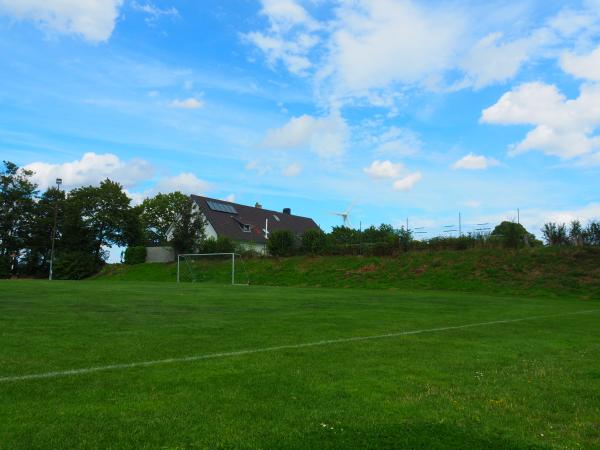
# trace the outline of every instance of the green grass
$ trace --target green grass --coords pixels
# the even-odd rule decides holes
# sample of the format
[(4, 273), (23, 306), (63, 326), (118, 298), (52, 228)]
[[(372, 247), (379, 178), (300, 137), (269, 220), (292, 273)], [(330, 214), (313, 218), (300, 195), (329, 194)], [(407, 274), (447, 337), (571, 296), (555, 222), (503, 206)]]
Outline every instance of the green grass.
[(265, 287), (223, 287), (175, 283), (6, 281), (0, 283), (0, 378), (4, 377), (320, 341), (546, 315), (553, 316), (516, 322), (210, 359), (113, 370), (44, 379), (0, 382), (0, 449), (27, 448), (112, 448), (116, 449), (165, 448), (428, 448), (600, 448), (600, 312), (570, 315), (577, 311), (600, 310), (600, 301), (575, 298), (497, 296), (458, 293), (347, 289)]
[[(307, 257), (251, 259), (244, 262), (252, 284), (263, 285), (313, 287), (451, 290), (465, 292), (492, 293), (525, 296), (575, 296), (583, 298), (600, 298), (600, 249), (556, 248), (536, 248), (522, 251), (482, 250), (423, 252), (412, 252), (392, 258), (370, 257)], [(95, 278), (102, 280), (137, 281), (174, 281), (176, 277), (176, 264), (141, 264), (136, 266), (109, 265)], [(228, 280), (230, 267), (228, 261), (218, 264), (204, 264), (203, 271), (211, 278), (224, 282)], [(187, 276), (186, 268), (182, 267), (182, 275)]]

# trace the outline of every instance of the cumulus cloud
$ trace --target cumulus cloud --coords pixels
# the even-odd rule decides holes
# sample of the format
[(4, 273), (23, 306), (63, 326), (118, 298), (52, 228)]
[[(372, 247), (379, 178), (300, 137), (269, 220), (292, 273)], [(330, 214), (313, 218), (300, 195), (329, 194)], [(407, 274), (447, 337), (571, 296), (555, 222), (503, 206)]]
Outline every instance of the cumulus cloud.
[(363, 172), (373, 179), (391, 179), (399, 177), (404, 170), (404, 165), (401, 163), (393, 163), (388, 160), (382, 161), (376, 160), (371, 163), (370, 166), (363, 168)]
[(200, 179), (195, 175), (191, 173), (182, 173), (178, 175), (161, 179), (153, 189), (154, 192), (159, 193), (166, 193), (179, 191), (185, 194), (195, 194), (200, 195), (210, 189), (210, 183)]
[(402, 178), (395, 181), (393, 185), (394, 190), (399, 191), (410, 191), (422, 178), (422, 174), (419, 172), (415, 172), (410, 174), (409, 174)]
[(265, 148), (280, 149), (308, 148), (321, 157), (332, 157), (341, 156), (345, 151), (345, 146), (349, 131), (348, 126), (338, 111), (334, 111), (328, 116), (319, 118), (308, 115), (303, 115), (298, 117), (294, 117), (281, 127), (269, 130), (262, 144)]
[(96, 185), (106, 178), (119, 182), (127, 188), (152, 177), (154, 173), (152, 165), (146, 161), (139, 159), (134, 159), (126, 161), (122, 160), (117, 156), (109, 153), (101, 154), (90, 152), (83, 155), (81, 159), (61, 164), (54, 164), (43, 162), (36, 162), (26, 165), (25, 169), (34, 171), (33, 179), (42, 190), (54, 185), (56, 178), (62, 178), (64, 185), (66, 189), (87, 185)]
[(497, 166), (500, 164), (496, 159), (487, 157), (482, 155), (477, 155), (470, 153), (457, 161), (451, 167), (456, 170), (458, 169), (473, 170), (483, 170), (493, 166)]
[(541, 83), (527, 83), (503, 95), (497, 103), (482, 112), (481, 123), (505, 125), (531, 125), (535, 127), (526, 135), (525, 139), (511, 148), (510, 154), (514, 155), (533, 150), (537, 150), (564, 159), (571, 159), (594, 153), (600, 150), (600, 137), (593, 133), (600, 124), (600, 85), (583, 85), (578, 98), (569, 100), (554, 86)]
[(571, 52), (566, 52), (561, 58), (561, 66), (564, 71), (578, 78), (600, 82), (600, 45), (595, 50), (588, 54), (578, 55)]
[(334, 84), (344, 91), (352, 93), (363, 92), (375, 88), (383, 88), (395, 82), (406, 83), (419, 83), (434, 76), (450, 67), (465, 25), (463, 18), (448, 8), (436, 8), (411, 1), (373, 0), (365, 0), (356, 2), (345, 2), (338, 8), (334, 32), (330, 35), (328, 62), (320, 75), (325, 76), (330, 75)]
[(169, 105), (171, 108), (182, 109), (187, 109), (191, 110), (200, 108), (204, 105), (203, 101), (192, 97), (182, 100), (177, 99), (170, 102)]
[(41, 25), (44, 29), (66, 34), (76, 34), (91, 42), (103, 42), (109, 39), (114, 29), (123, 0), (0, 0), (0, 12), (10, 15), (20, 20), (30, 20)]
[(283, 169), (282, 174), (287, 177), (294, 177), (300, 174), (302, 170), (302, 166), (298, 163), (293, 163)]

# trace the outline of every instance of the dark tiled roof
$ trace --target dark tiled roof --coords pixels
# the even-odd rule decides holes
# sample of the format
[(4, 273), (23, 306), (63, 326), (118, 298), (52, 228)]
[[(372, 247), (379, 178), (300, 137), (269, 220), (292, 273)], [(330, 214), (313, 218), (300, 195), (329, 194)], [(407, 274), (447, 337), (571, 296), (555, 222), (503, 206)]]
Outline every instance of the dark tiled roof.
[[(309, 229), (319, 229), (318, 225), (310, 218), (287, 214), (282, 212), (263, 209), (200, 196), (192, 195), (192, 199), (198, 206), (215, 230), (218, 236), (224, 236), (236, 241), (251, 241), (261, 243), (265, 242), (264, 234), (265, 222), (267, 218), (269, 232), (276, 230), (290, 230), (299, 236)], [(233, 206), (238, 214), (215, 211), (208, 206), (207, 201)], [(250, 225), (250, 232), (243, 232), (242, 224)]]

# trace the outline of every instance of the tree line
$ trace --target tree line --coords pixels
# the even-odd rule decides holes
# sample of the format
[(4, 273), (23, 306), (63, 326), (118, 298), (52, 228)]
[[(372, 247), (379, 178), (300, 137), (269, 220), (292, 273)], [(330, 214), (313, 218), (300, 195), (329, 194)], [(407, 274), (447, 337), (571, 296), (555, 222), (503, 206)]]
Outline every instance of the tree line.
[(97, 186), (85, 186), (66, 191), (53, 186), (42, 192), (32, 180), (33, 172), (22, 169), (12, 162), (4, 161), (0, 171), (0, 277), (6, 277), (17, 269), (20, 275), (36, 277), (47, 276), (50, 264), (53, 235), (55, 243), (53, 274), (56, 279), (81, 279), (96, 273), (105, 262), (108, 256), (107, 248), (114, 246), (129, 247), (170, 244), (179, 250), (186, 250), (202, 242), (204, 238), (204, 228), (199, 214), (192, 212), (190, 197), (179, 192), (155, 195), (135, 207), (120, 183), (106, 179)]
[[(108, 258), (107, 249), (113, 246), (127, 247), (125, 262), (133, 263), (144, 262), (146, 246), (171, 245), (177, 253), (245, 252), (227, 238), (206, 239), (204, 222), (198, 211), (193, 209), (191, 198), (179, 192), (165, 194), (160, 193), (135, 206), (119, 183), (106, 179), (97, 186), (84, 186), (67, 191), (51, 186), (42, 193), (33, 181), (33, 173), (5, 160), (0, 170), (0, 278), (9, 276), (16, 267), (20, 275), (35, 277), (48, 276), (53, 238), (55, 235), (54, 278), (81, 279), (96, 273)], [(502, 222), (489, 234), (469, 234), (457, 237), (436, 237), (429, 239), (415, 239), (411, 230), (384, 224), (360, 230), (340, 226), (327, 233), (320, 230), (310, 230), (300, 237), (289, 231), (272, 231), (267, 242), (268, 253), (274, 256), (287, 256), (299, 254), (322, 255), (363, 255), (390, 256), (402, 252), (417, 250), (462, 250), (481, 247), (518, 248), (544, 245), (521, 225), (513, 222)], [(584, 226), (577, 220), (568, 225), (547, 222), (541, 231), (547, 245), (568, 246), (600, 246), (600, 222), (594, 221)]]

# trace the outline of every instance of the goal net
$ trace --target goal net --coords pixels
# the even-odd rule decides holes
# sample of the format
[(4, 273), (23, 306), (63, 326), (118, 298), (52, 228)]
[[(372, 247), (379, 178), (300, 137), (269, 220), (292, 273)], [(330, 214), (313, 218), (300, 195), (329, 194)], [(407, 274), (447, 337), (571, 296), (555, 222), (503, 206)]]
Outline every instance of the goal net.
[(202, 282), (218, 284), (245, 285), (249, 285), (249, 279), (244, 262), (240, 254), (234, 253), (206, 253), (202, 254), (180, 254), (177, 258), (177, 282)]

